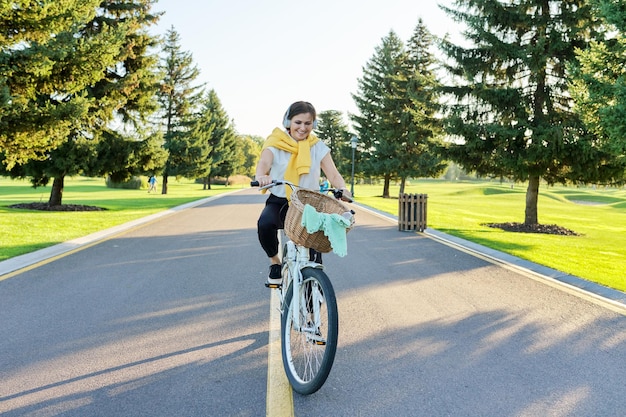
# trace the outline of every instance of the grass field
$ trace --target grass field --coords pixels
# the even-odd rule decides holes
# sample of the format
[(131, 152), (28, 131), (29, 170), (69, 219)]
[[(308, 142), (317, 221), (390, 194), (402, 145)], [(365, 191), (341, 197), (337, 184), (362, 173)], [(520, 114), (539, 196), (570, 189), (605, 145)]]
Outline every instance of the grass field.
[[(428, 227), (484, 245), (619, 290), (626, 291), (626, 280), (623, 270), (626, 264), (626, 190), (541, 186), (538, 206), (539, 222), (543, 224), (555, 224), (576, 231), (581, 236), (560, 236), (543, 234), (506, 232), (485, 226), (486, 223), (523, 222), (525, 205), (525, 186), (505, 184), (497, 182), (450, 182), (435, 180), (420, 180), (408, 185), (405, 193), (428, 193)], [(101, 206), (107, 211), (77, 212), (49, 212), (9, 209), (9, 205), (18, 203), (48, 201), (50, 187), (32, 189), (27, 181), (16, 181), (0, 177), (0, 261), (15, 256), (79, 237), (133, 220), (191, 201), (248, 186), (236, 185), (231, 187), (213, 186), (213, 190), (203, 190), (201, 185), (188, 180), (170, 181), (168, 195), (149, 194), (144, 190), (107, 189), (104, 180), (78, 177), (66, 180), (63, 203)], [(397, 215), (398, 198), (381, 199), (382, 185), (356, 185), (355, 192), (357, 202)], [(398, 196), (398, 187), (392, 187), (390, 195)]]
[[(483, 225), (487, 223), (522, 222), (524, 218), (526, 188), (522, 185), (501, 184), (497, 182), (447, 182), (435, 180), (419, 180), (407, 187), (404, 193), (428, 194), (428, 227), (502, 251), (615, 289), (626, 290), (626, 277), (623, 270), (626, 264), (626, 189), (595, 189), (591, 187), (541, 187), (538, 204), (539, 224), (555, 224), (576, 231), (581, 236), (563, 236), (529, 233), (508, 232)], [(398, 198), (381, 199), (382, 186), (360, 186), (354, 189), (359, 202), (392, 214), (398, 215)], [(389, 195), (398, 196), (398, 187), (392, 187)]]
[(0, 227), (2, 232), (0, 239), (0, 261), (52, 245), (83, 236), (137, 219), (189, 202), (243, 187), (240, 185), (230, 188), (213, 184), (212, 190), (202, 190), (202, 185), (189, 180), (170, 180), (168, 184), (168, 194), (164, 195), (157, 193), (148, 194), (147, 189), (133, 190), (107, 188), (103, 179), (78, 177), (66, 179), (63, 196), (63, 204), (77, 204), (103, 207), (106, 211), (50, 212), (33, 210), (11, 209), (7, 206), (18, 203), (47, 202), (50, 194), (50, 186), (33, 189), (27, 181), (9, 179), (0, 177)]

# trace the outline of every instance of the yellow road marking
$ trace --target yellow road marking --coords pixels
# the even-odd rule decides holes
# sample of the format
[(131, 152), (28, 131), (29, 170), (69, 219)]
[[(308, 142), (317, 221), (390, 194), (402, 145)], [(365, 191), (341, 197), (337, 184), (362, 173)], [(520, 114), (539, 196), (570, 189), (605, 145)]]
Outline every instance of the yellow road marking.
[(267, 382), (266, 417), (294, 417), (294, 407), (292, 390), (283, 368), (280, 338), (280, 303), (279, 290), (271, 290), (268, 358), (268, 373)]

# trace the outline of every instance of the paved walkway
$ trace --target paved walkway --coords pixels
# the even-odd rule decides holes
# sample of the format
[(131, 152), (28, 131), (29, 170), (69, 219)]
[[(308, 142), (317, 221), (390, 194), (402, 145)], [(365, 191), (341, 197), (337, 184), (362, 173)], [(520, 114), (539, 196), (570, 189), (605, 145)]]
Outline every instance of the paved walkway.
[(5, 321), (1, 336), (0, 414), (20, 416), (65, 407), (67, 416), (106, 416), (124, 414), (160, 416), (263, 415), (263, 408), (282, 404), (291, 416), (377, 416), (418, 415), (441, 416), (518, 416), (609, 415), (625, 406), (619, 383), (626, 372), (626, 309), (623, 294), (430, 229), (426, 233), (398, 232), (397, 218), (361, 206), (356, 208), (359, 226), (351, 234), (350, 259), (324, 258), (341, 302), (340, 348), (330, 378), (317, 394), (310, 396), (287, 395), (279, 400), (266, 382), (282, 371), (279, 354), (274, 368), (269, 354), (276, 342), (271, 329), (279, 327), (266, 289), (262, 286), (268, 266), (255, 238), (255, 223), (265, 198), (250, 188), (206, 199), (0, 263), (0, 295)]

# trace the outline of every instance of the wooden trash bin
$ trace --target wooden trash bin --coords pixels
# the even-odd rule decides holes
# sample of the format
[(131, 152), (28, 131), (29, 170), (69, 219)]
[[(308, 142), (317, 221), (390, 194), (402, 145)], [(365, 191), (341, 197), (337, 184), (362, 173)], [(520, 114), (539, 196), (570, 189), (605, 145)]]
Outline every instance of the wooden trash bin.
[(398, 226), (400, 231), (409, 231), (414, 230), (422, 232), (427, 228), (427, 194), (399, 194)]

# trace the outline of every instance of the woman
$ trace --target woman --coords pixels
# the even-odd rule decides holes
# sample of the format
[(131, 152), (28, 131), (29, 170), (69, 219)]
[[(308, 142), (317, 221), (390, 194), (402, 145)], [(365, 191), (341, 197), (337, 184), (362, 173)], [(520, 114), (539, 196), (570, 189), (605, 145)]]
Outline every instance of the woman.
[[(313, 190), (319, 190), (320, 168), (334, 188), (341, 189), (346, 200), (351, 199), (351, 194), (345, 187), (345, 181), (339, 173), (331, 156), (329, 147), (317, 138), (311, 131), (317, 127), (316, 112), (311, 103), (300, 101), (292, 104), (285, 114), (283, 121), (284, 130), (276, 128), (266, 140), (256, 170), (256, 179), (261, 187), (267, 185), (275, 179), (283, 179), (305, 188)], [(278, 229), (283, 229), (291, 188), (284, 186), (271, 187), (269, 197), (257, 223), (259, 240), (270, 261), (268, 284), (281, 284), (281, 261), (278, 256)], [(317, 254), (320, 260), (322, 254)]]

